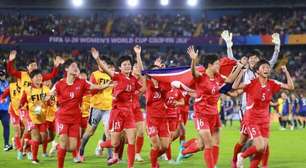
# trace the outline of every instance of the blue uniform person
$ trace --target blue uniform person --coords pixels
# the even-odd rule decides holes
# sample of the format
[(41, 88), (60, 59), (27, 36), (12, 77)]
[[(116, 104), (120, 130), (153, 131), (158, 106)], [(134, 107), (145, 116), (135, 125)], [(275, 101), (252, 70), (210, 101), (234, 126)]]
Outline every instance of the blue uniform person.
[[(10, 119), (8, 111), (9, 104), (9, 100), (7, 97), (5, 100), (0, 102), (0, 118), (3, 128), (4, 147), (4, 151), (7, 151), (12, 150), (12, 145), (9, 144), (10, 130)], [(9, 85), (8, 80), (7, 82), (5, 72), (4, 70), (0, 70), (0, 93), (1, 95), (4, 91)]]
[(303, 95), (303, 92), (300, 96), (299, 103), (299, 108), (300, 106), (299, 111), (299, 115), (301, 119), (303, 122), (303, 128), (305, 128), (306, 124), (306, 101), (305, 92)]
[(299, 101), (295, 94), (291, 94), (291, 99), (292, 113), (292, 117), (294, 125), (294, 128), (297, 128), (298, 127), (298, 123), (300, 127), (301, 125), (301, 120), (300, 122), (298, 114), (299, 112)]

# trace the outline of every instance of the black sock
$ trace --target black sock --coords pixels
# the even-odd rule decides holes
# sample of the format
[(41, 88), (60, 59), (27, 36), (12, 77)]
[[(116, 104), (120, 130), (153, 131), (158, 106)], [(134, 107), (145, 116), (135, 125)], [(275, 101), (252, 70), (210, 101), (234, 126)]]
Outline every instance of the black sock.
[(297, 120), (295, 119), (293, 120), (294, 124), (295, 129), (297, 126)]
[(278, 118), (279, 124), (282, 128), (283, 126), (283, 122), (281, 118), (281, 117)]
[(299, 127), (300, 126), (302, 126), (302, 124), (301, 120), (298, 120)]
[(283, 120), (283, 127), (286, 128), (287, 124), (287, 120)]
[(303, 127), (304, 129), (306, 125), (306, 121), (303, 121)]
[(102, 140), (105, 141), (106, 141), (106, 136), (104, 132), (103, 135)]

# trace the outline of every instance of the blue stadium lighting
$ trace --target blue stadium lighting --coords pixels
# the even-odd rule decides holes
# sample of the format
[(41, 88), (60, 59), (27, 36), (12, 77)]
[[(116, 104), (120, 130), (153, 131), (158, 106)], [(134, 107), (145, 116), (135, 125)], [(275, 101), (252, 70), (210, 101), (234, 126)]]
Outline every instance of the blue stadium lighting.
[(84, 2), (83, 0), (72, 0), (72, 3), (74, 7), (79, 7), (83, 6)]
[(139, 2), (139, 0), (127, 0), (127, 2), (128, 6), (133, 7), (134, 7), (138, 6)]
[(198, 4), (198, 0), (187, 0), (187, 5), (193, 7), (197, 5)]
[(165, 6), (169, 5), (169, 0), (160, 0), (160, 4), (163, 6)]

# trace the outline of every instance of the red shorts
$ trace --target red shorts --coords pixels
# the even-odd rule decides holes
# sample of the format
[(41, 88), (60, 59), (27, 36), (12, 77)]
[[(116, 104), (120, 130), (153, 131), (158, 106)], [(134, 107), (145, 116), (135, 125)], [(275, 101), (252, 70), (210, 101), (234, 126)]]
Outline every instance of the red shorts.
[(168, 118), (169, 129), (171, 133), (172, 132), (173, 132), (177, 130), (179, 125), (179, 123), (180, 123), (178, 118)]
[(46, 132), (46, 124), (45, 123), (39, 124), (33, 124), (32, 122), (28, 122), (28, 123), (30, 130), (36, 129), (39, 130), (40, 133), (42, 133)]
[(213, 133), (218, 130), (217, 129), (221, 127), (221, 122), (218, 114), (214, 114), (216, 115), (211, 115), (197, 116), (194, 118), (195, 122), (196, 129), (199, 130), (206, 129), (210, 129), (211, 133)]
[(240, 133), (246, 136), (248, 136), (247, 126), (244, 121), (243, 119), (240, 123)]
[(55, 123), (55, 121), (51, 122), (52, 121), (46, 121), (45, 126), (46, 124), (46, 129), (50, 131), (51, 132), (56, 132)]
[(57, 122), (56, 126), (57, 130), (57, 133), (60, 135), (67, 135), (68, 137), (72, 137), (79, 138), (80, 136), (80, 125), (79, 123), (75, 124), (66, 124), (58, 122)]
[(142, 112), (140, 107), (135, 107), (137, 108), (133, 108), (135, 109), (133, 110), (135, 122), (139, 122), (144, 121), (143, 113)]
[(127, 129), (136, 128), (136, 125), (132, 111), (127, 108), (120, 108), (122, 109), (114, 108), (110, 113), (109, 126), (109, 130), (112, 132), (121, 132), (124, 130), (122, 129)]
[(21, 123), (20, 117), (17, 115), (16, 114), (14, 110), (12, 110), (14, 109), (10, 107), (9, 110), (10, 118), (13, 125), (20, 125)]
[(270, 131), (269, 131), (270, 129), (269, 124), (247, 124), (246, 127), (247, 132), (249, 137), (252, 139), (257, 138), (255, 137), (259, 137), (261, 136), (265, 138), (269, 138)]
[(82, 129), (86, 129), (88, 125), (88, 117), (82, 117), (81, 122), (81, 127)]
[(146, 122), (147, 128), (147, 133), (149, 137), (152, 137), (158, 135), (160, 137), (170, 137), (170, 132), (169, 128), (168, 119), (162, 118), (147, 118)]

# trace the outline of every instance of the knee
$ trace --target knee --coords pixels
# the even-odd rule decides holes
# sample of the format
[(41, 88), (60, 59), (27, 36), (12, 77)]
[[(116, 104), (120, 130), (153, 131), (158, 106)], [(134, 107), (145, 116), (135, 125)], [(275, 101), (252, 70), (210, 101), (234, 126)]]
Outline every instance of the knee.
[(73, 144), (69, 144), (69, 148), (68, 149), (69, 151), (73, 151), (76, 150), (77, 146), (74, 142)]
[(257, 152), (264, 152), (265, 148), (265, 145), (262, 143), (258, 143), (257, 145), (256, 143), (256, 147), (255, 145)]

